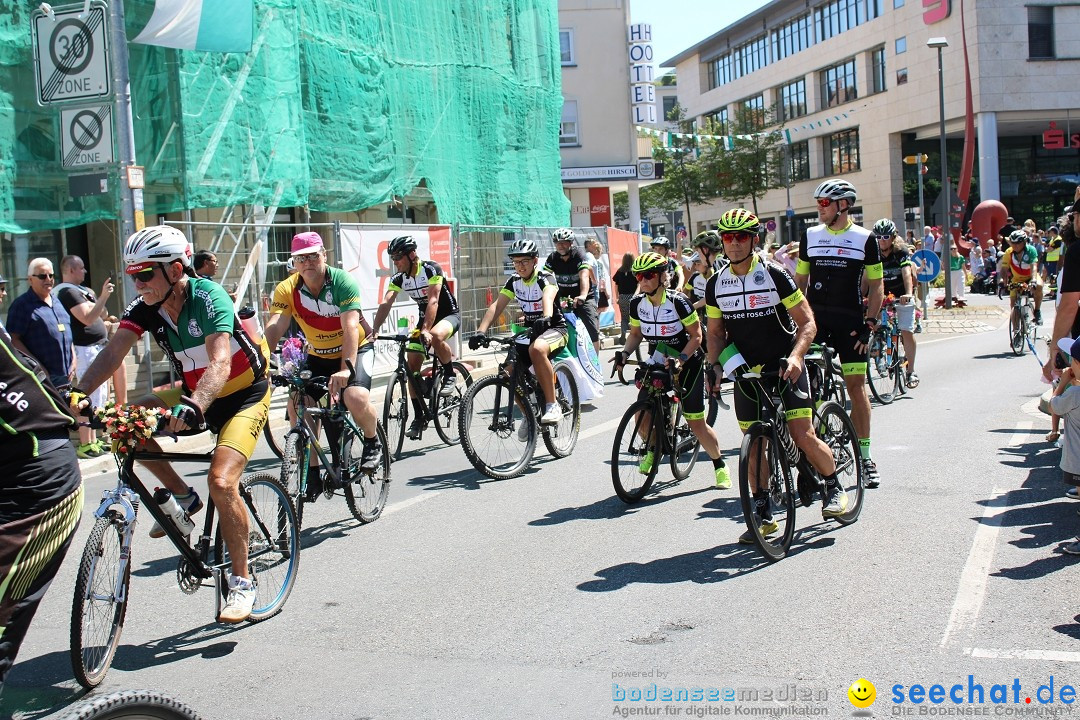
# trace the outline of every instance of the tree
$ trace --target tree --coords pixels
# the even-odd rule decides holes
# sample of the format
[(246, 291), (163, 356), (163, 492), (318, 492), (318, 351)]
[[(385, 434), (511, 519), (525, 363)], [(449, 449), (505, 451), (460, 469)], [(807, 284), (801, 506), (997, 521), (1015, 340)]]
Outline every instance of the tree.
[(713, 186), (705, 167), (699, 159), (699, 139), (694, 133), (693, 123), (685, 120), (684, 110), (677, 103), (669, 115), (669, 119), (677, 122), (684, 137), (672, 136), (672, 146), (668, 147), (661, 139), (654, 139), (653, 158), (664, 163), (664, 182), (642, 189), (642, 202), (644, 206), (647, 190), (650, 206), (668, 213), (681, 205), (685, 211), (685, 226), (692, 229), (691, 205), (705, 203), (714, 197)]
[(703, 142), (701, 162), (715, 189), (715, 194), (725, 201), (734, 202), (750, 198), (754, 214), (758, 212), (757, 201), (769, 190), (784, 187), (781, 170), (785, 156), (782, 143), (782, 134), (778, 128), (766, 129), (773, 125), (775, 110), (752, 108), (742, 105), (737, 110), (729, 128), (722, 128), (711, 122), (704, 134), (724, 134), (724, 129), (732, 136), (731, 147), (726, 147), (724, 140), (708, 139)]

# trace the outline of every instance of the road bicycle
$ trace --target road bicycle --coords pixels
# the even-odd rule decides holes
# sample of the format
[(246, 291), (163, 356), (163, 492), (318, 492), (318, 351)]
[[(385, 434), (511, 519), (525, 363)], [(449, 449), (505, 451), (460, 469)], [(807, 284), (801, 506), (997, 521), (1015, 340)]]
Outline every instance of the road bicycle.
[(650, 361), (637, 369), (635, 381), (636, 387), (647, 390), (647, 396), (632, 403), (621, 419), (612, 447), (611, 468), (613, 486), (619, 498), (630, 505), (640, 501), (653, 485), (663, 456), (667, 456), (670, 468), (676, 480), (681, 481), (688, 477), (696, 463), (701, 444), (686, 421), (669, 364)]
[[(391, 476), (391, 467), (388, 444), (383, 428), (376, 426), (382, 450), (374, 471), (365, 471), (360, 468), (364, 438), (363, 430), (356, 424), (342, 400), (330, 407), (307, 407), (307, 397), (326, 397), (329, 379), (325, 377), (311, 377), (308, 370), (285, 376), (272, 376), (272, 382), (289, 388), (291, 402), (295, 405), (296, 420), (283, 440), (284, 451), (279, 479), (295, 503), (298, 526), (302, 526), (304, 505), (315, 502), (320, 495), (330, 498), (343, 493), (352, 516), (363, 525), (378, 519), (387, 501)], [(338, 436), (333, 449), (320, 445), (317, 430), (319, 423), (336, 426)], [(313, 451), (318, 464), (311, 464)], [(349, 369), (353, 373), (353, 365), (347, 362)]]
[[(389, 443), (391, 459), (400, 459), (410, 415), (414, 411), (422, 413), (423, 429), (432, 423), (441, 440), (449, 445), (457, 445), (459, 438), (458, 416), (464, 395), (473, 383), (469, 368), (461, 362), (453, 361), (449, 366), (455, 377), (455, 385), (449, 394), (442, 391), (442, 380), (446, 367), (433, 352), (431, 368), (424, 374), (414, 374), (407, 367), (406, 352), (420, 352), (427, 356), (428, 350), (419, 341), (416, 331), (412, 334), (376, 335), (376, 340), (395, 342), (399, 345), (397, 366), (387, 385), (384, 398), (382, 420)], [(417, 403), (410, 400), (410, 390)]]
[[(746, 430), (740, 447), (739, 476), (740, 498), (745, 522), (755, 545), (768, 561), (775, 562), (787, 556), (794, 537), (797, 503), (809, 508), (818, 492), (824, 498), (824, 481), (795, 444), (788, 427), (778, 370), (757, 373), (746, 370), (735, 373), (737, 380), (754, 384), (760, 402), (760, 419)], [(835, 401), (826, 401), (814, 409), (812, 422), (817, 434), (831, 449), (836, 465), (837, 480), (847, 494), (847, 510), (835, 519), (842, 525), (852, 524), (858, 519), (863, 503), (864, 476), (857, 434), (848, 413)], [(768, 492), (775, 532), (767, 533), (756, 511), (751, 484), (753, 471), (763, 467), (768, 474)]]
[(807, 373), (812, 397), (816, 403), (828, 401), (834, 401), (849, 413), (851, 407), (844, 378), (843, 371), (835, 350), (831, 346), (813, 343), (804, 358), (804, 366)]
[(880, 321), (877, 328), (871, 334), (866, 351), (867, 363), (866, 375), (871, 393), (878, 402), (885, 405), (892, 403), (896, 396), (906, 394), (907, 390), (906, 379), (907, 363), (898, 320), (894, 297), (890, 294), (882, 305)]
[(127, 690), (112, 693), (79, 703), (58, 720), (201, 720), (201, 716), (182, 702), (157, 692), (142, 690)]
[[(213, 453), (159, 452), (113, 445), (118, 471), (117, 486), (104, 492), (81, 557), (73, 601), (70, 634), (70, 657), (76, 679), (86, 688), (96, 687), (105, 678), (119, 643), (128, 604), (133, 540), (140, 508), (145, 508), (162, 528), (181, 556), (176, 571), (178, 586), (186, 594), (193, 594), (209, 580), (215, 589), (215, 620), (221, 612), (222, 600), (228, 596), (228, 575), (231, 565), (219, 524), (215, 525), (215, 509), (212, 497), (207, 498), (202, 532), (191, 540), (159, 506), (152, 493), (134, 471), (135, 461), (197, 462), (209, 463)], [(299, 561), (299, 527), (293, 505), (285, 488), (269, 473), (256, 473), (241, 480), (239, 492), (248, 514), (248, 572), (256, 590), (256, 599), (249, 621), (255, 623), (280, 613), (295, 583)], [(91, 426), (104, 427), (101, 423), (90, 422)]]
[(1034, 343), (1038, 338), (1038, 327), (1033, 320), (1033, 300), (1031, 283), (1014, 283), (1008, 284), (1008, 289), (1015, 292), (1015, 297), (1012, 302), (1009, 324), (1010, 347), (1015, 355), (1020, 356), (1024, 354), (1026, 348), (1030, 348), (1035, 355)]
[(562, 418), (558, 424), (540, 425), (539, 418), (544, 414), (545, 400), (532, 368), (519, 361), (519, 355), (527, 355), (530, 341), (529, 332), (524, 331), (507, 338), (482, 336), (481, 344), (488, 348), (492, 343), (505, 347), (507, 354), (495, 375), (476, 381), (464, 395), (458, 419), (461, 445), (472, 465), (486, 476), (496, 479), (507, 479), (520, 475), (530, 463), (534, 454), (538, 435), (542, 437), (549, 452), (556, 458), (565, 458), (571, 454), (578, 439), (581, 415), (578, 388), (569, 363), (575, 361), (564, 347), (552, 360), (555, 378), (556, 401), (562, 413)]

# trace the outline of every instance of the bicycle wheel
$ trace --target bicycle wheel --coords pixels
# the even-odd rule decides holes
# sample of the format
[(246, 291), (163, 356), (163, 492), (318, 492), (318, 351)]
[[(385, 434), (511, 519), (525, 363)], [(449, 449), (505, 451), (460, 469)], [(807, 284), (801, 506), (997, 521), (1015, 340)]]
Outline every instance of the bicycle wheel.
[(559, 363), (554, 366), (556, 400), (563, 414), (562, 419), (557, 425), (541, 427), (543, 440), (548, 450), (554, 457), (561, 458), (569, 456), (576, 445), (580, 428), (580, 404), (577, 386), (572, 372), (566, 363)]
[[(768, 561), (775, 562), (785, 557), (791, 546), (795, 529), (796, 493), (793, 486), (791, 469), (787, 455), (773, 439), (771, 429), (759, 423), (750, 427), (744, 435), (740, 449), (739, 476), (740, 496), (744, 519), (753, 543)], [(758, 513), (751, 488), (752, 470), (760, 468), (769, 478), (767, 495), (771, 512), (771, 522), (762, 520)]]
[(848, 413), (835, 403), (825, 403), (815, 411), (816, 418), (815, 427), (819, 436), (831, 449), (836, 464), (837, 478), (847, 494), (847, 509), (844, 514), (834, 519), (845, 525), (855, 522), (858, 518), (862, 508), (864, 483), (863, 470), (857, 433)]
[(694, 434), (684, 416), (681, 403), (676, 403), (672, 409), (675, 413), (675, 420), (671, 436), (666, 440), (670, 444), (669, 453), (669, 464), (675, 478), (680, 481), (686, 479), (690, 474), (697, 461), (700, 448), (700, 442)]
[(378, 519), (385, 506), (388, 497), (391, 467), (387, 441), (383, 428), (377, 425), (377, 433), (384, 449), (373, 473), (362, 472), (359, 468), (362, 458), (363, 436), (356, 433), (348, 424), (344, 431), (341, 457), (348, 462), (344, 467), (347, 480), (344, 491), (348, 506), (355, 519), (362, 523), (370, 523)]
[(1010, 317), (1009, 330), (1010, 344), (1012, 351), (1016, 356), (1020, 356), (1024, 354), (1026, 342), (1022, 321), (1021, 311), (1014, 307)]
[(611, 467), (613, 486), (619, 498), (630, 504), (638, 502), (649, 490), (655, 479), (662, 450), (661, 431), (656, 404), (648, 400), (640, 400), (632, 404), (625, 413), (618, 428), (612, 448)]
[(410, 403), (406, 378), (401, 372), (395, 372), (387, 386), (384, 398), (382, 424), (385, 429), (388, 442), (388, 452), (393, 460), (400, 459), (405, 435), (405, 430), (409, 419)]
[[(256, 585), (256, 597), (253, 609), (248, 621), (253, 623), (268, 619), (281, 611), (294, 585), (298, 571), (300, 546), (298, 525), (293, 505), (286, 490), (277, 479), (268, 473), (256, 473), (245, 478), (241, 484), (241, 494), (248, 513), (248, 565), (249, 577)], [(214, 557), (228, 569), (230, 561), (219, 523), (215, 534)]]
[(627, 364), (617, 370), (617, 376), (620, 382), (624, 385), (629, 385), (634, 381), (636, 368), (640, 366), (642, 362), (642, 355), (640, 347), (634, 351), (634, 364)]
[(537, 436), (537, 419), (531, 404), (517, 392), (511, 393), (510, 380), (501, 374), (476, 381), (464, 396), (459, 417), (459, 432), (462, 447), (474, 468), (493, 479), (508, 479), (520, 475), (528, 465), (534, 455)]
[(87, 540), (80, 563), (73, 600), (70, 633), (70, 656), (75, 678), (85, 688), (92, 689), (102, 682), (110, 666), (121, 636), (129, 596), (130, 574), (130, 556), (122, 563), (124, 518), (118, 511), (110, 510), (96, 521)]
[[(435, 391), (432, 406), (435, 428), (440, 438), (449, 445), (454, 445), (458, 444), (460, 433), (458, 418), (464, 396), (473, 383), (471, 375), (466, 367), (461, 362), (454, 362), (451, 367), (456, 379), (456, 384), (451, 394), (445, 396)], [(439, 383), (434, 383), (437, 389)]]
[(907, 360), (904, 349), (902, 336), (898, 334), (893, 336), (894, 350), (894, 357), (893, 368), (895, 393), (901, 395), (906, 394), (907, 390), (906, 382)]
[[(306, 440), (303, 434), (293, 429), (287, 434), (282, 442), (284, 448), (280, 473), (280, 482), (286, 489), (294, 504), (298, 530), (302, 527), (303, 514), (305, 502), (305, 493), (301, 481), (301, 468), (300, 464)], [(318, 472), (318, 468), (308, 468), (308, 472)]]
[(873, 397), (882, 404), (890, 404), (894, 398), (894, 382), (888, 347), (889, 340), (888, 336), (879, 331), (873, 333), (870, 338), (866, 353), (866, 376)]
[(201, 720), (201, 716), (185, 704), (159, 693), (145, 690), (128, 690), (113, 693), (81, 703), (59, 719), (62, 720)]
[[(270, 411), (266, 422), (263, 427), (263, 435), (271, 451), (279, 458), (283, 457), (284, 445), (284, 437), (287, 432), (288, 421), (287, 408), (289, 392), (288, 388), (271, 384)], [(279, 410), (286, 415), (286, 429), (272, 427), (272, 419), (276, 405), (281, 405), (284, 399), (284, 406)]]

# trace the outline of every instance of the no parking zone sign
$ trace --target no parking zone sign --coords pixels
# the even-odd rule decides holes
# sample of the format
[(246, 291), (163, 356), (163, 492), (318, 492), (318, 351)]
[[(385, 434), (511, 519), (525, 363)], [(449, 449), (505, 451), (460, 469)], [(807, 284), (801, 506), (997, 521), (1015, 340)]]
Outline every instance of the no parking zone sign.
[(109, 104), (83, 108), (64, 108), (60, 110), (62, 166), (66, 168), (83, 166), (106, 165), (114, 162), (112, 108)]
[(37, 9), (33, 16), (33, 40), (35, 63), (35, 78), (39, 104), (44, 105), (59, 102), (108, 97), (111, 91), (108, 69), (106, 20), (105, 9), (101, 4), (92, 5), (84, 16), (80, 4), (46, 14)]

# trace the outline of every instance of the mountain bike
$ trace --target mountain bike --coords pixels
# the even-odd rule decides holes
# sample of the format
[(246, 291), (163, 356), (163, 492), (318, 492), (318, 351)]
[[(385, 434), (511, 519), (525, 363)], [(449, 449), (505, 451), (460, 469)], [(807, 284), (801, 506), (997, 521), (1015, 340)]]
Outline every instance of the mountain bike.
[[(418, 338), (404, 334), (391, 335), (377, 335), (375, 339), (399, 343), (397, 366), (387, 385), (384, 398), (382, 421), (389, 443), (391, 459), (400, 459), (410, 413), (417, 410), (422, 413), (423, 427), (433, 424), (441, 440), (449, 445), (457, 445), (459, 438), (458, 416), (464, 395), (473, 382), (469, 369), (460, 362), (455, 361), (449, 364), (457, 383), (448, 395), (442, 391), (442, 379), (446, 366), (432, 353), (432, 365), (426, 373), (414, 374), (409, 370), (406, 360), (406, 352), (421, 352), (427, 355), (427, 349), (419, 343)], [(411, 402), (410, 389), (416, 401), (415, 405)]]
[[(795, 444), (788, 428), (778, 371), (760, 372), (741, 371), (735, 374), (738, 381), (754, 383), (760, 402), (760, 420), (749, 427), (744, 434), (740, 450), (739, 473), (740, 498), (745, 522), (756, 546), (768, 561), (775, 562), (787, 555), (794, 537), (797, 499), (805, 508), (812, 504), (815, 493), (825, 494), (824, 480)], [(847, 511), (836, 519), (842, 526), (854, 523), (862, 512), (864, 480), (857, 433), (847, 412), (837, 402), (827, 401), (814, 409), (813, 424), (819, 437), (830, 447), (836, 464), (837, 478), (848, 497)], [(773, 520), (778, 526), (775, 533), (764, 534), (756, 510), (751, 485), (752, 471), (763, 467), (769, 474), (768, 491)], [(762, 382), (766, 379), (776, 379), (776, 382)], [(797, 470), (797, 482), (792, 471)]]
[(125, 690), (111, 693), (82, 702), (70, 709), (60, 720), (200, 720), (201, 716), (185, 704), (168, 696), (156, 692), (143, 690)]
[[(330, 407), (307, 407), (307, 397), (326, 396), (329, 379), (325, 377), (310, 377), (310, 372), (302, 371), (295, 374), (271, 376), (272, 383), (288, 388), (297, 419), (283, 439), (284, 452), (280, 473), (280, 482), (295, 503), (298, 527), (302, 525), (304, 505), (315, 502), (320, 494), (328, 499), (342, 493), (351, 513), (358, 522), (365, 524), (377, 520), (386, 504), (391, 476), (389, 447), (382, 427), (377, 426), (377, 432), (382, 445), (382, 453), (374, 472), (362, 471), (360, 466), (364, 437), (363, 431), (354, 421), (343, 400)], [(320, 421), (337, 427), (338, 437), (332, 450), (321, 446), (315, 429)], [(311, 465), (313, 451), (318, 463)], [(346, 361), (351, 374), (354, 366)], [(325, 469), (325, 474), (320, 477), (320, 469)], [(331, 452), (329, 458), (324, 450)]]
[(636, 387), (647, 390), (647, 397), (637, 400), (626, 410), (616, 432), (612, 448), (611, 463), (612, 482), (617, 496), (629, 505), (640, 501), (653, 485), (663, 456), (667, 456), (673, 476), (680, 481), (688, 477), (697, 461), (700, 445), (683, 414), (672, 372), (667, 364), (650, 361), (638, 369), (635, 380)]
[(556, 401), (562, 413), (560, 422), (553, 425), (539, 425), (539, 418), (544, 412), (545, 400), (532, 368), (519, 361), (519, 356), (528, 353), (530, 338), (526, 330), (508, 338), (484, 337), (481, 343), (487, 348), (493, 343), (505, 347), (507, 354), (495, 375), (476, 381), (464, 395), (458, 419), (460, 440), (467, 457), (477, 470), (494, 479), (508, 479), (520, 475), (533, 458), (538, 434), (542, 437), (549, 452), (556, 458), (565, 458), (571, 454), (576, 444), (580, 428), (580, 405), (577, 385), (568, 363), (574, 361), (564, 347), (552, 360), (555, 378)]
[(898, 396), (907, 393), (906, 380), (907, 361), (905, 354), (895, 304), (895, 300), (891, 294), (882, 305), (880, 322), (871, 335), (868, 344), (866, 377), (873, 397), (882, 404), (890, 404)]
[[(144, 507), (160, 525), (181, 556), (176, 572), (179, 588), (186, 594), (193, 594), (209, 580), (216, 590), (215, 619), (220, 613), (223, 599), (228, 596), (228, 575), (231, 565), (219, 524), (215, 526), (215, 509), (212, 497), (207, 498), (202, 532), (190, 540), (158, 505), (152, 493), (134, 471), (135, 461), (210, 462), (213, 453), (160, 452), (119, 446), (113, 450), (119, 473), (116, 488), (106, 490), (94, 515), (95, 521), (81, 557), (73, 600), (70, 633), (70, 656), (76, 680), (86, 688), (94, 688), (104, 680), (118, 646), (128, 606), (133, 537), (140, 508)], [(256, 599), (249, 621), (255, 623), (280, 613), (296, 581), (299, 559), (299, 528), (293, 505), (285, 488), (269, 473), (256, 473), (241, 480), (239, 491), (249, 517), (248, 572), (256, 588)], [(91, 427), (105, 426), (91, 422)]]
[(1024, 282), (1020, 283), (1014, 282), (1008, 284), (1008, 290), (1015, 291), (1015, 297), (1012, 302), (1009, 324), (1010, 347), (1015, 355), (1020, 356), (1024, 354), (1026, 346), (1031, 349), (1034, 354), (1034, 342), (1038, 337), (1038, 329), (1033, 320), (1033, 300), (1031, 283)]

